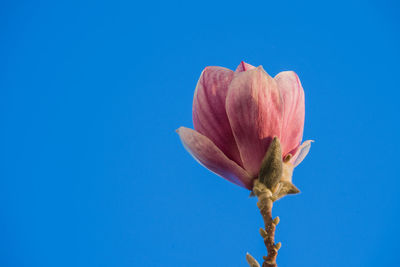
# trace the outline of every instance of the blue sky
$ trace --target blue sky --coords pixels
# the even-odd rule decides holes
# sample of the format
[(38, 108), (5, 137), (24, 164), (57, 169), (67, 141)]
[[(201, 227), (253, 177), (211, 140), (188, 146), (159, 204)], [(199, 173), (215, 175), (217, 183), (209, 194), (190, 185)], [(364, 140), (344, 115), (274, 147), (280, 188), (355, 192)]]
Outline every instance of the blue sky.
[(255, 199), (248, 199), (249, 192), (225, 181), (200, 166), (183, 148), (174, 130), (180, 126), (192, 127), (191, 110), (194, 87), (203, 68), (210, 65), (224, 66), (233, 69), (243, 60), (254, 65), (262, 65), (272, 76), (283, 70), (293, 70), (299, 75), (306, 93), (306, 117), (304, 138), (316, 140), (308, 157), (294, 172), (294, 183), (302, 190), (301, 194), (283, 199), (276, 203), (273, 213), (281, 218), (275, 239), (283, 244), (278, 256), (278, 266), (400, 266), (398, 251), (400, 209), (398, 159), (400, 130), (399, 123), (399, 85), (400, 35), (399, 6), (396, 1), (226, 1), (173, 1), (5, 1), (0, 6), (0, 266), (14, 267), (89, 266), (246, 266), (245, 253), (249, 252), (259, 260), (266, 252), (257, 228), (262, 226)]

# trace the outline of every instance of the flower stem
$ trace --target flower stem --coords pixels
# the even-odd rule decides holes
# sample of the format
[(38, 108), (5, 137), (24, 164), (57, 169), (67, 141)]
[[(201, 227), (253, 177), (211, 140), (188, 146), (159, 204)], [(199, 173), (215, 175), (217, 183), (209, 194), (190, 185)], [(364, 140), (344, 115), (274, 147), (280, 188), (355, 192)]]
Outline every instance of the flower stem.
[(259, 200), (257, 204), (259, 208), (264, 221), (265, 229), (261, 228), (260, 231), (261, 236), (264, 238), (264, 243), (267, 249), (268, 256), (264, 257), (264, 262), (262, 267), (277, 267), (276, 260), (277, 254), (280, 247), (280, 243), (276, 244), (274, 243), (274, 239), (276, 226), (279, 221), (279, 216), (272, 220), (272, 210), (273, 204), (272, 200), (268, 197), (263, 197), (259, 196)]
[[(253, 191), (258, 198), (257, 205), (263, 218), (264, 222), (265, 228), (260, 228), (260, 233), (264, 240), (264, 243), (267, 249), (268, 255), (263, 257), (264, 261), (261, 267), (277, 267), (276, 260), (279, 248), (281, 247), (281, 242), (275, 244), (274, 239), (276, 226), (279, 222), (279, 216), (272, 220), (272, 209), (273, 205), (272, 194), (270, 190), (268, 189), (261, 183), (256, 180), (254, 186)], [(256, 266), (250, 264), (248, 259), (249, 266)]]

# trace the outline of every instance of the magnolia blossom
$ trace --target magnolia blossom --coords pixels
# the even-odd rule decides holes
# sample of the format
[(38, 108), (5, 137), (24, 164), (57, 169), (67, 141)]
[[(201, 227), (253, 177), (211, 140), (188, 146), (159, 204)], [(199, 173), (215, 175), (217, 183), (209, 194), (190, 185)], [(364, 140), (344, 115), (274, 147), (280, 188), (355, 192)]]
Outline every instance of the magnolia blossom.
[(195, 89), (192, 114), (194, 130), (181, 126), (177, 131), (183, 144), (193, 157), (208, 169), (226, 179), (240, 186), (251, 189), (254, 181), (259, 175), (261, 163), (274, 137), (279, 138), (282, 155), (282, 160), (293, 169), (304, 159), (310, 149), (311, 141), (306, 141), (301, 145), (305, 113), (304, 92), (298, 77), (294, 72), (290, 71), (281, 72), (273, 78), (266, 73), (262, 66), (256, 67), (243, 62), (234, 71), (221, 67), (206, 67), (202, 73)]

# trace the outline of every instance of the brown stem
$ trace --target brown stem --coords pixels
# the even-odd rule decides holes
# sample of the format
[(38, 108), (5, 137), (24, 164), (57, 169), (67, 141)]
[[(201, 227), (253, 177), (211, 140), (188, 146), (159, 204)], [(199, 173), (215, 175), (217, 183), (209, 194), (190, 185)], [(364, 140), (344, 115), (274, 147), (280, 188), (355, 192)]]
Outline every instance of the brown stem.
[[(277, 267), (276, 260), (279, 248), (281, 247), (281, 243), (275, 244), (274, 241), (276, 225), (279, 223), (279, 217), (272, 219), (273, 196), (271, 191), (262, 183), (256, 180), (253, 188), (253, 192), (258, 198), (257, 205), (259, 209), (264, 221), (265, 229), (261, 228), (260, 233), (264, 240), (264, 243), (267, 249), (268, 255), (263, 257), (264, 261), (261, 267)], [(252, 266), (249, 261), (248, 261), (250, 266)]]
[(265, 230), (261, 228), (260, 231), (261, 234), (264, 239), (264, 243), (266, 247), (268, 252), (268, 256), (264, 257), (264, 261), (262, 267), (277, 267), (276, 260), (277, 254), (280, 247), (280, 243), (275, 245), (274, 240), (276, 226), (279, 221), (279, 217), (272, 219), (272, 212), (273, 202), (270, 197), (268, 197), (264, 194), (258, 196), (259, 200), (257, 204), (264, 221)]

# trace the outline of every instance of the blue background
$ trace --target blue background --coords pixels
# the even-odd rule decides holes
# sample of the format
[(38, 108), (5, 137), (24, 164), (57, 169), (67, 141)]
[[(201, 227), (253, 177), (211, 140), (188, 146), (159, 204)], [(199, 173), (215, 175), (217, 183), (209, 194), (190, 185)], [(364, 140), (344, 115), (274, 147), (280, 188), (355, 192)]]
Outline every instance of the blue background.
[(294, 181), (303, 193), (280, 200), (272, 212), (281, 218), (275, 239), (283, 244), (278, 256), (279, 266), (399, 266), (399, 157), (399, 68), (400, 54), (399, 4), (394, 1), (240, 1), (171, 1), (13, 1), (0, 3), (0, 266), (247, 266), (244, 253), (249, 252), (259, 260), (266, 250), (257, 229), (263, 224), (254, 199), (248, 198), (249, 192), (225, 181), (198, 165), (183, 148), (174, 130), (180, 126), (192, 127), (191, 108), (194, 89), (202, 69), (211, 64), (233, 69), (243, 60), (254, 65), (262, 65), (272, 76), (283, 70), (293, 70), (298, 73), (306, 93), (306, 117), (304, 138), (316, 140), (308, 157), (295, 171)]

